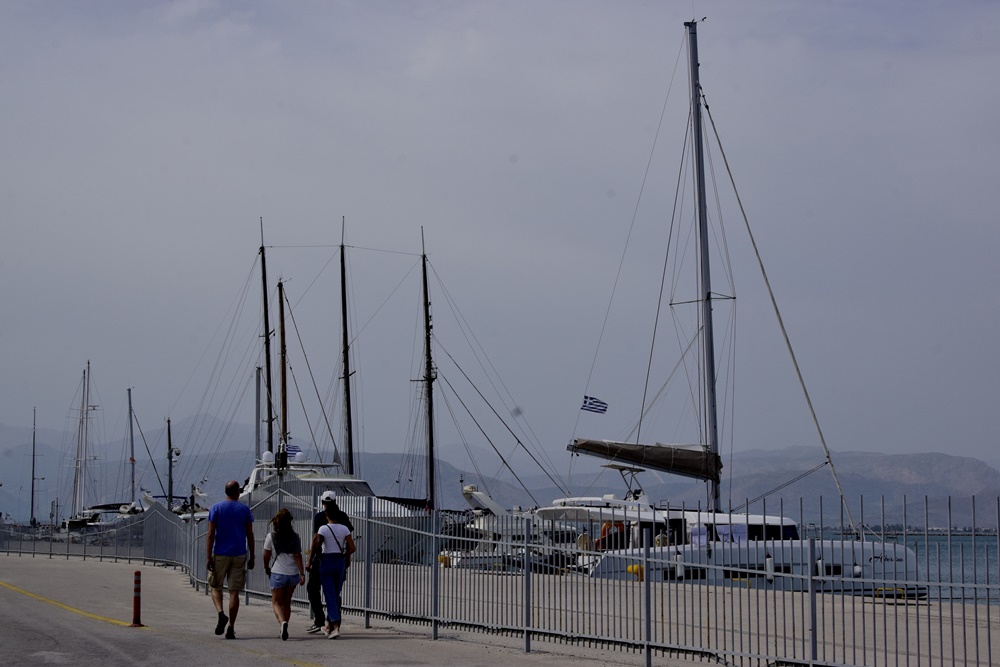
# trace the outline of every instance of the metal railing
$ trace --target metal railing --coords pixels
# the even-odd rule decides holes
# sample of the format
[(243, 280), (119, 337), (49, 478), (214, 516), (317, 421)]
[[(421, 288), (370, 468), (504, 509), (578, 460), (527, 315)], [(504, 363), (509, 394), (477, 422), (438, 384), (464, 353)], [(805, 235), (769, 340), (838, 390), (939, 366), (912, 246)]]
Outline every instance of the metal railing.
[[(561, 527), (511, 517), (490, 534), (468, 530), (447, 513), (417, 513), (407, 516), (378, 516), (371, 499), (343, 499), (355, 527), (356, 554), (342, 594), (345, 613), (362, 615), (367, 627), (375, 617), (422, 625), (435, 639), (441, 626), (522, 638), (527, 652), (535, 641), (575, 644), (636, 653), (636, 663), (652, 664), (658, 656), (686, 657), (735, 665), (810, 664), (919, 666), (1000, 664), (1000, 525), (970, 530), (930, 528), (926, 500), (923, 526), (890, 530), (881, 523), (869, 540), (905, 546), (916, 558), (874, 576), (847, 572), (851, 541), (829, 538), (847, 531), (808, 524), (807, 549), (790, 555), (775, 568), (760, 568), (767, 542), (714, 542), (701, 549), (661, 549), (649, 532), (641, 547), (608, 553), (596, 550), (588, 538), (560, 544), (539, 538), (559, 534)], [(205, 524), (191, 524), (160, 507), (110, 526), (71, 534), (3, 527), (0, 531), (0, 551), (34, 557), (155, 561), (183, 567), (195, 587), (205, 586)], [(268, 521), (281, 506), (291, 510), (304, 547), (308, 545), (315, 503), (280, 490), (252, 501), (259, 552)], [(270, 596), (262, 567), (248, 576), (247, 595)], [(824, 553), (824, 544), (840, 545), (842, 555)], [(592, 576), (612, 567), (621, 577)], [(305, 589), (299, 588), (295, 600), (305, 604)], [(770, 545), (776, 555), (783, 544), (775, 539)]]

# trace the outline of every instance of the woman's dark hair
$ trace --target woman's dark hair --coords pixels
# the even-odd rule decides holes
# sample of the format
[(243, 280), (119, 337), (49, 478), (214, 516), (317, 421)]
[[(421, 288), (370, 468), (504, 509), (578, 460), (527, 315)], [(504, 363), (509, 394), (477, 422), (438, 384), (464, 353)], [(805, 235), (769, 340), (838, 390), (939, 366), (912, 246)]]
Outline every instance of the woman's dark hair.
[(280, 508), (271, 521), (272, 527), (272, 543), (275, 553), (295, 553), (301, 551), (301, 546), (298, 535), (294, 530), (292, 523), (293, 518), (291, 512), (285, 508)]

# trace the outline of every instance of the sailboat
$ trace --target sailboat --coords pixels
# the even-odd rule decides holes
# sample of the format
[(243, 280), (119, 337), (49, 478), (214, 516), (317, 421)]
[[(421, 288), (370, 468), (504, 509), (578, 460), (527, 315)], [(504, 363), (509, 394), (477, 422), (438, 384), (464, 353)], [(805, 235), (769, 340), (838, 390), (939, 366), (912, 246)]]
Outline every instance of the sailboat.
[[(284, 291), (282, 283), (278, 282), (279, 320), (281, 431), (277, 446), (273, 445), (270, 429), (272, 405), (268, 399), (268, 448), (260, 454), (245, 484), (241, 498), (252, 506), (281, 492), (310, 501), (311, 507), (318, 508), (320, 496), (326, 491), (333, 491), (342, 510), (352, 517), (372, 516), (378, 522), (369, 528), (376, 532), (372, 543), (379, 545), (376, 560), (430, 563), (435, 556), (424, 536), (433, 532), (432, 511), (435, 507), (433, 463), (429, 463), (427, 496), (423, 498), (402, 498), (377, 495), (366, 481), (355, 474), (351, 397), (346, 275), (346, 245), (343, 240), (340, 247), (341, 273), (343, 379), (345, 402), (345, 460), (335, 453), (332, 463), (310, 462), (304, 452), (289, 442), (286, 373), (287, 366), (284, 327)], [(424, 251), (421, 256), (423, 271), (423, 302), (425, 337), (424, 350), (424, 377), (428, 448), (427, 461), (434, 462), (433, 396), (432, 385), (436, 376), (431, 355), (431, 335), (430, 302), (427, 280), (427, 255)], [(265, 295), (265, 346), (268, 337), (266, 272), (263, 243), (260, 249)], [(268, 397), (272, 395), (270, 388), (270, 354), (268, 350), (265, 354)]]
[(62, 522), (62, 527), (67, 531), (79, 531), (107, 526), (119, 520), (124, 516), (141, 512), (142, 508), (133, 502), (129, 503), (116, 502), (96, 504), (87, 504), (89, 474), (88, 465), (92, 457), (90, 450), (90, 413), (99, 407), (91, 403), (91, 368), (88, 360), (83, 373), (81, 384), (81, 401), (73, 469), (73, 483), (68, 518)]
[[(901, 545), (863, 539), (804, 539), (796, 522), (785, 516), (722, 511), (720, 500), (722, 462), (719, 453), (719, 418), (713, 304), (718, 297), (712, 292), (702, 119), (702, 92), (699, 75), (696, 22), (686, 22), (690, 84), (690, 129), (694, 160), (695, 214), (697, 245), (698, 320), (700, 383), (694, 394), (702, 396), (702, 445), (696, 448), (656, 444), (652, 445), (596, 439), (576, 439), (567, 447), (571, 453), (592, 455), (612, 462), (604, 467), (619, 471), (626, 486), (625, 497), (566, 497), (536, 511), (538, 516), (551, 521), (575, 521), (591, 528), (577, 561), (579, 569), (593, 577), (629, 579), (644, 577), (651, 581), (684, 581), (793, 590), (816, 586), (818, 590), (905, 597), (919, 596), (924, 592), (915, 584), (917, 561), (913, 551)], [(649, 469), (692, 478), (707, 483), (706, 507), (691, 508), (654, 505), (636, 481), (639, 474)]]

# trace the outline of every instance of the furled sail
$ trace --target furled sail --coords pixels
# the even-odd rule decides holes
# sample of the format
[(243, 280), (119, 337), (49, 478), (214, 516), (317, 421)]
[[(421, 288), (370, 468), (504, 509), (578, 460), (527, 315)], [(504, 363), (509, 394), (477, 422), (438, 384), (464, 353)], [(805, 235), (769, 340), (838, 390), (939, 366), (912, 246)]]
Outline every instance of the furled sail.
[(622, 461), (673, 474), (719, 483), (721, 478), (722, 461), (719, 455), (701, 449), (662, 444), (644, 445), (625, 443), (604, 440), (576, 439), (567, 448), (570, 452), (587, 454), (604, 458), (614, 461)]

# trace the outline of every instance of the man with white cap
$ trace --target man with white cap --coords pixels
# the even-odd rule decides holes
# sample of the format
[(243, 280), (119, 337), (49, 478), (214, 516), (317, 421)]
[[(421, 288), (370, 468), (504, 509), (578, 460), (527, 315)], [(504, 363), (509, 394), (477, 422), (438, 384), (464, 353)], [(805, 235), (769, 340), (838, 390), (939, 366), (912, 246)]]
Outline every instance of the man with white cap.
[[(307, 591), (313, 623), (307, 629), (307, 633), (318, 633), (323, 627), (325, 620), (322, 592), (319, 570), (319, 554), (310, 552), (306, 568), (309, 574), (307, 584)], [(321, 494), (321, 510), (315, 514), (313, 522), (313, 536), (317, 533), (322, 526), (327, 524), (326, 509), (332, 507), (338, 522), (346, 526), (353, 532), (354, 528), (346, 513), (339, 509), (336, 500), (336, 494), (330, 489)]]

